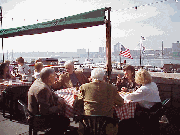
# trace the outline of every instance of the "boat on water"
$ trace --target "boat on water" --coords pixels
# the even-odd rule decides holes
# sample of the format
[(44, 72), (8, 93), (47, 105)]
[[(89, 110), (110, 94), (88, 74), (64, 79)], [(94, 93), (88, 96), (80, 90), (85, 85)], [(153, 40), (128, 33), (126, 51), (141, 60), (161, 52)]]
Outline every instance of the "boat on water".
[(75, 70), (82, 67), (81, 66), (81, 65), (78, 59), (73, 59), (74, 64), (74, 68)]
[(100, 63), (96, 63), (94, 67), (95, 68), (106, 68), (106, 64), (103, 62), (98, 62)]
[(66, 61), (65, 59), (61, 59), (60, 58), (59, 63), (58, 65), (63, 68), (64, 68), (64, 65)]
[(150, 65), (151, 64), (146, 64), (148, 65), (145, 65), (142, 67), (148, 71), (153, 72), (162, 72), (162, 69), (158, 67)]
[(58, 60), (59, 59), (55, 58), (41, 57), (42, 58), (37, 58), (39, 59), (35, 62), (41, 62), (44, 64), (42, 65), (49, 66), (53, 65), (56, 66), (54, 65), (58, 66)]
[(83, 63), (82, 67), (85, 68), (91, 68), (91, 69), (95, 67), (95, 62), (94, 64), (93, 59), (89, 58), (85, 59), (85, 61)]

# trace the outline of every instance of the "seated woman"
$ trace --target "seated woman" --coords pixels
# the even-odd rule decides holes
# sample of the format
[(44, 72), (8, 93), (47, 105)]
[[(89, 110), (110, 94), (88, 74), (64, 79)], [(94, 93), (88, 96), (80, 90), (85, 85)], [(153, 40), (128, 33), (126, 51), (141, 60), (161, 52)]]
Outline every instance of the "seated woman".
[(3, 81), (5, 79), (12, 79), (13, 77), (9, 72), (9, 68), (7, 63), (2, 63), (0, 66), (0, 81)]
[(116, 86), (118, 87), (118, 91), (122, 91), (127, 92), (133, 91), (135, 90), (137, 85), (134, 78), (135, 78), (135, 71), (134, 67), (130, 65), (126, 65), (123, 69), (124, 73), (124, 75), (121, 79), (119, 74), (117, 77), (117, 79)]
[[(157, 132), (155, 133), (156, 135), (159, 131), (159, 125), (158, 127), (159, 122), (158, 117), (155, 116), (151, 117), (151, 121), (149, 118), (149, 112), (153, 111), (154, 112), (162, 106), (157, 85), (153, 82), (152, 83), (152, 78), (148, 71), (147, 71), (144, 69), (140, 69), (136, 74), (135, 78), (135, 82), (140, 85), (142, 86), (132, 93), (129, 94), (124, 97), (124, 100), (130, 100), (134, 102), (138, 102), (135, 112), (135, 120), (140, 124), (138, 124), (141, 130), (141, 131), (145, 132), (142, 134), (147, 134), (147, 135), (152, 132)], [(154, 129), (153, 131), (151, 130)]]
[(6, 59), (5, 64), (6, 62), (9, 68), (9, 72), (10, 74), (14, 74), (13, 66), (9, 64), (11, 63), (9, 62), (11, 61), (7, 60)]
[(43, 63), (41, 62), (36, 62), (38, 63), (35, 63), (34, 67), (35, 65), (34, 75), (35, 80), (36, 79), (40, 78), (40, 72), (43, 68)]
[(159, 96), (159, 93), (157, 85), (153, 82), (152, 83), (152, 78), (148, 71), (147, 71), (144, 69), (140, 69), (136, 74), (135, 78), (135, 82), (140, 85), (142, 85), (142, 86), (132, 93), (129, 94), (124, 97), (124, 100), (130, 100), (134, 102), (138, 102), (141, 107), (149, 109), (156, 103), (159, 102), (161, 102), (161, 100)]

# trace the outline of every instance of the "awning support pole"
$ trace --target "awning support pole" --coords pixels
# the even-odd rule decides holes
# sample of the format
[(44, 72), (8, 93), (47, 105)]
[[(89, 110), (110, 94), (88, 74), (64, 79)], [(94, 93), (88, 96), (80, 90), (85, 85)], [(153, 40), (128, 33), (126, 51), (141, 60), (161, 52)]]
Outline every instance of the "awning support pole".
[[(1, 9), (0, 15), (1, 27), (2, 30), (2, 17), (3, 19), (2, 14), (2, 7), (0, 5), (0, 11)], [(4, 61), (4, 57), (3, 44), (3, 37), (2, 39), (2, 45), (3, 57), (3, 63)]]
[(111, 64), (111, 28), (110, 15), (111, 7), (109, 7), (108, 9), (107, 7), (108, 13), (108, 20), (106, 20), (106, 54), (107, 68), (107, 80), (110, 84), (110, 78), (112, 69), (110, 68), (112, 67)]

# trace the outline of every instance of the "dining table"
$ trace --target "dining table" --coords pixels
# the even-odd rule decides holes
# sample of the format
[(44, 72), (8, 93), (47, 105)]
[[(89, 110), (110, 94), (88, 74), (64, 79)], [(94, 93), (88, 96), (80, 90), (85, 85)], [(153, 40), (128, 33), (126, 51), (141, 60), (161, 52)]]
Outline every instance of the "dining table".
[(56, 94), (60, 97), (64, 99), (65, 103), (65, 108), (66, 106), (65, 112), (65, 116), (68, 118), (73, 118), (74, 114), (79, 114), (80, 116), (80, 112), (77, 110), (73, 108), (73, 106), (75, 98), (74, 93), (77, 91), (75, 87), (71, 87), (71, 88), (62, 89), (55, 91), (55, 95)]
[[(69, 118), (73, 118), (74, 114), (75, 113), (80, 115), (80, 112), (78, 110), (74, 110), (73, 105), (75, 99), (74, 97), (74, 93), (76, 90), (76, 88), (72, 87), (70, 87), (72, 88), (62, 89), (55, 91), (55, 94), (59, 95), (58, 96), (63, 98), (65, 102), (66, 105), (65, 116)], [(119, 120), (127, 119), (132, 118), (134, 118), (134, 114), (136, 107), (136, 102), (125, 101), (123, 106), (115, 106), (114, 108), (118, 118), (119, 118)], [(122, 98), (127, 94), (130, 94), (127, 92), (118, 92), (119, 94)]]
[(14, 80), (12, 81), (6, 81), (0, 82), (0, 95), (2, 95), (2, 92), (9, 86), (13, 86), (11, 87), (18, 86), (31, 86), (32, 84), (32, 82), (27, 82), (19, 80), (18, 82)]
[[(124, 100), (124, 105), (122, 106), (114, 106), (115, 111), (117, 116), (120, 120), (134, 118), (134, 114), (136, 109), (137, 102), (133, 102), (129, 100)], [(124, 99), (125, 95), (131, 94), (129, 93), (131, 92), (124, 92), (122, 91), (117, 93)]]
[(16, 117), (19, 116), (15, 114), (18, 114), (18, 104), (17, 100), (19, 99), (24, 101), (23, 102), (27, 103), (27, 93), (29, 89), (30, 85), (31, 87), (32, 82), (27, 82), (19, 80), (18, 81), (12, 80), (8, 80), (10, 81), (4, 81), (0, 83), (0, 95), (3, 100), (2, 99), (3, 103), (3, 108), (2, 106), (3, 112), (3, 117), (5, 117), (6, 113), (4, 112), (9, 111), (10, 116), (10, 120), (12, 120), (12, 116)]

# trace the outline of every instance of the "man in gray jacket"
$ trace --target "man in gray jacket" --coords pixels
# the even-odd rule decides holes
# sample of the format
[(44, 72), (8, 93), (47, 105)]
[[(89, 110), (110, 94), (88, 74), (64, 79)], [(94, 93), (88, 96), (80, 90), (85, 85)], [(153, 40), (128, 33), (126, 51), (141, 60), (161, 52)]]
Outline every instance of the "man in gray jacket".
[[(35, 115), (41, 115), (45, 116), (44, 118), (44, 122), (50, 125), (51, 129), (51, 134), (63, 133), (65, 129), (69, 126), (69, 119), (64, 117), (63, 113), (65, 108), (64, 107), (64, 100), (56, 95), (55, 94), (51, 89), (52, 84), (54, 84), (55, 80), (55, 73), (54, 69), (50, 68), (45, 68), (41, 70), (40, 75), (40, 79), (35, 80), (35, 81), (30, 88), (28, 94), (28, 108), (31, 113)], [(38, 121), (37, 119), (37, 123), (39, 123)]]

